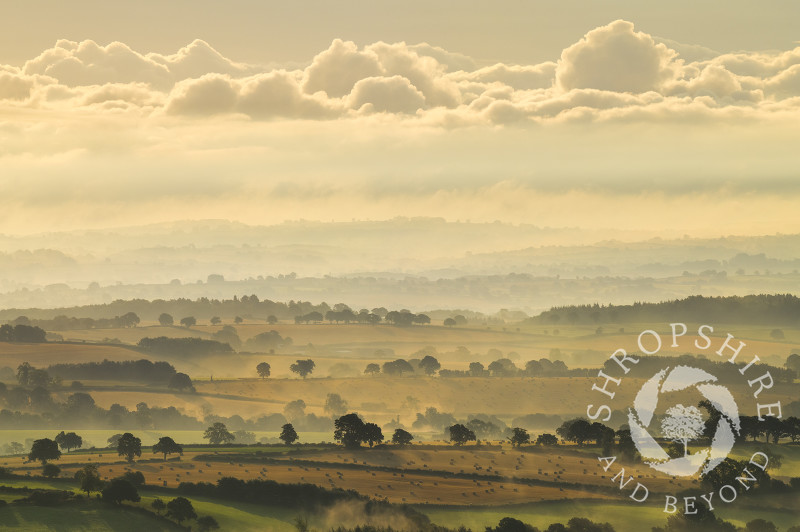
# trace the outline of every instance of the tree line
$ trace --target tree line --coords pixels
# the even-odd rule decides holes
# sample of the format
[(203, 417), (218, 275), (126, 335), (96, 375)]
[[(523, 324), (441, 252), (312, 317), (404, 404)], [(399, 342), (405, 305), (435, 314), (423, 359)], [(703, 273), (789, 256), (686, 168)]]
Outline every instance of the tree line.
[(656, 303), (636, 303), (629, 305), (575, 305), (554, 307), (526, 321), (536, 324), (554, 324), (558, 323), (577, 324), (585, 324), (658, 322), (669, 323), (679, 315), (684, 322), (705, 323), (711, 315), (716, 322), (740, 324), (779, 325), (797, 326), (800, 322), (800, 298), (790, 294), (758, 295), (709, 297), (697, 295), (686, 298)]

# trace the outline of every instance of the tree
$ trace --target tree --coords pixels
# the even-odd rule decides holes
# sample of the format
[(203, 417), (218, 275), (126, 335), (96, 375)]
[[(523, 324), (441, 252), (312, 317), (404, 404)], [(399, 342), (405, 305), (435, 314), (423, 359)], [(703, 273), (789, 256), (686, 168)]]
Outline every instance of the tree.
[(216, 316), (213, 316), (210, 320), (210, 324), (213, 325), (219, 325), (221, 322), (222, 321), (220, 317)]
[(432, 375), (442, 367), (438, 360), (434, 357), (430, 355), (426, 355), (418, 364), (421, 369), (428, 375)]
[(203, 439), (208, 439), (210, 444), (215, 445), (225, 444), (233, 442), (235, 440), (235, 436), (229, 432), (225, 424), (220, 422), (215, 422), (212, 426), (208, 427), (203, 434)]
[(540, 445), (553, 446), (558, 445), (558, 438), (551, 434), (547, 433), (543, 433), (538, 436), (536, 440), (536, 445)]
[(378, 425), (374, 423), (369, 422), (364, 424), (362, 435), (362, 441), (367, 442), (371, 448), (375, 444), (379, 444), (383, 442), (384, 438), (381, 429)]
[(524, 428), (515, 427), (511, 429), (513, 433), (511, 437), (508, 438), (512, 445), (518, 447), (525, 444), (529, 444), (531, 439), (530, 435), (528, 433)]
[(163, 326), (171, 326), (174, 324), (174, 320), (173, 316), (167, 313), (162, 313), (161, 315), (160, 313), (158, 320), (160, 325)]
[(380, 373), (380, 366), (376, 363), (369, 363), (366, 367), (364, 371), (364, 374), (369, 375), (374, 375)]
[(133, 462), (135, 457), (141, 457), (141, 439), (130, 433), (124, 433), (119, 439), (117, 443), (118, 456), (124, 456), (128, 462)]
[(471, 376), (486, 376), (488, 373), (483, 364), (479, 362), (471, 362), (469, 365), (469, 372)]
[(234, 319), (234, 323), (237, 324), (237, 325), (242, 323), (243, 322), (243, 318), (240, 316), (236, 316)]
[(80, 489), (85, 492), (86, 492), (87, 496), (94, 491), (99, 491), (103, 486), (103, 482), (100, 477), (96, 465), (90, 464), (75, 472), (75, 478), (80, 484)]
[(190, 391), (194, 391), (194, 387), (190, 377), (187, 374), (178, 372), (173, 375), (169, 380), (168, 387), (181, 391), (186, 390)]
[(159, 498), (155, 498), (151, 503), (151, 507), (160, 515), (163, 510), (166, 509), (166, 505), (163, 501), (163, 500)]
[(197, 515), (190, 501), (183, 497), (177, 497), (166, 504), (167, 511), (166, 515), (173, 518), (180, 523), (184, 520), (189, 519), (193, 519), (197, 517)]
[(194, 317), (190, 316), (189, 317), (185, 317), (180, 320), (181, 325), (187, 328), (188, 328), (192, 327), (196, 325), (196, 320)]
[(661, 425), (664, 436), (684, 445), (684, 456), (688, 456), (688, 441), (696, 438), (700, 436), (704, 429), (704, 423), (700, 411), (694, 406), (685, 407), (684, 405), (677, 405), (668, 409)]
[(450, 440), (457, 446), (463, 445), (469, 441), (476, 441), (475, 433), (462, 424), (456, 424), (449, 427)]
[(290, 370), (298, 374), (303, 378), (312, 373), (315, 367), (314, 361), (310, 359), (306, 359), (304, 360), (297, 360), (296, 363), (290, 365)]
[(219, 524), (213, 516), (206, 515), (198, 518), (197, 521), (197, 528), (199, 532), (206, 532), (220, 528)]
[(110, 448), (116, 448), (118, 444), (119, 440), (122, 436), (122, 435), (123, 434), (120, 433), (110, 436), (107, 440)]
[(278, 319), (277, 317), (273, 315), (269, 315), (267, 318), (267, 323), (271, 325), (278, 323)]
[(556, 430), (556, 434), (564, 440), (573, 442), (580, 446), (581, 446), (587, 441), (591, 439), (593, 433), (591, 423), (584, 419), (577, 418), (575, 419), (566, 421)]
[(28, 456), (28, 461), (41, 461), (43, 466), (46, 465), (48, 460), (57, 460), (61, 458), (61, 453), (56, 442), (47, 438), (35, 440), (32, 445), (31, 450)]
[(43, 466), (43, 475), (48, 478), (54, 478), (59, 476), (62, 470), (57, 466), (53, 464), (47, 464)]
[(403, 429), (397, 428), (394, 433), (392, 437), (392, 443), (398, 445), (402, 446), (410, 444), (413, 439), (413, 435)]
[(126, 471), (120, 478), (127, 480), (129, 482), (138, 488), (144, 485), (146, 480), (142, 472), (138, 471)]
[(452, 318), (446, 318), (443, 323), (444, 326), (448, 327), (452, 327), (456, 325), (456, 321)]
[(112, 504), (119, 505), (123, 501), (127, 500), (133, 502), (140, 502), (140, 497), (136, 487), (129, 481), (123, 478), (117, 478), (112, 480), (108, 486), (102, 490), (102, 497), (103, 501)]
[(183, 454), (182, 446), (178, 444), (170, 437), (161, 437), (157, 443), (153, 445), (152, 449), (154, 454), (157, 453), (162, 453), (164, 457), (165, 462), (168, 456), (166, 455), (175, 453), (181, 455)]
[(333, 417), (338, 417), (344, 415), (348, 408), (347, 402), (338, 394), (331, 394), (333, 393), (327, 395), (326, 401), (324, 407), (324, 411)]
[(364, 422), (360, 419), (356, 413), (350, 413), (335, 420), (334, 425), (334, 440), (341, 442), (346, 448), (358, 448), (364, 439)]
[(287, 423), (282, 426), (282, 430), (278, 438), (283, 441), (286, 445), (290, 445), (300, 438), (291, 423)]
[(20, 385), (27, 386), (29, 382), (29, 376), (30, 372), (34, 369), (29, 362), (24, 362), (17, 367), (17, 379)]
[(396, 359), (396, 360), (384, 363), (382, 369), (383, 373), (389, 375), (401, 375), (404, 373), (413, 373), (414, 369), (412, 365), (407, 361), (403, 359)]
[(265, 362), (260, 362), (256, 367), (257, 372), (259, 376), (263, 379), (269, 377), (271, 373), (271, 367), (269, 363)]
[(744, 530), (746, 532), (778, 532), (776, 527), (774, 523), (758, 518), (760, 519), (755, 519), (748, 522), (747, 523)]
[(83, 443), (82, 437), (78, 435), (74, 432), (66, 433), (62, 430), (55, 438), (55, 442), (63, 449), (67, 449), (67, 452), (74, 448), (80, 448)]

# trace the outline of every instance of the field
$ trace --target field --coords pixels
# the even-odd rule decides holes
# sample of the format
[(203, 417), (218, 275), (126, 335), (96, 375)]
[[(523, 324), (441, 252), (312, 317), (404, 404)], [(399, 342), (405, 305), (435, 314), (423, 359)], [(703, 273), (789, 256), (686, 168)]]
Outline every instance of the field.
[[(48, 481), (38, 476), (42, 468), (17, 456), (0, 457), (0, 464), (23, 477), (2, 481), (11, 486), (76, 488), (69, 480), (82, 465), (96, 464), (105, 481), (129, 471), (140, 471), (147, 480), (139, 507), (173, 492), (181, 482), (213, 482), (226, 476), (354, 490), (370, 498), (414, 506), (438, 524), (451, 527), (465, 525), (478, 532), (509, 514), (541, 528), (576, 515), (613, 523), (619, 532), (637, 532), (664, 523), (664, 514), (657, 504), (639, 505), (628, 500), (611, 479), (617, 470), (603, 471), (597, 459), (599, 448), (570, 445), (516, 449), (496, 439), (458, 448), (444, 442), (445, 434), (428, 426), (411, 428), (418, 415), (430, 406), (461, 419), (478, 414), (492, 415), (510, 426), (515, 418), (533, 413), (556, 414), (563, 420), (585, 414), (587, 404), (602, 399), (591, 389), (594, 377), (466, 377), (362, 375), (367, 363), (422, 356), (419, 352), (433, 353), (445, 369), (463, 369), (476, 360), (485, 364), (505, 356), (521, 368), (529, 359), (562, 359), (571, 367), (598, 367), (619, 347), (635, 352), (637, 332), (653, 325), (608, 327), (599, 336), (592, 327), (562, 325), (558, 328), (528, 325), (505, 327), (381, 326), (280, 323), (273, 325), (251, 321), (236, 326), (242, 340), (271, 329), (294, 339), (294, 347), (277, 353), (236, 353), (203, 357), (149, 356), (132, 347), (142, 336), (209, 337), (220, 328), (202, 325), (190, 329), (143, 324), (135, 328), (60, 332), (64, 337), (81, 343), (0, 344), (1, 363), (13, 369), (24, 360), (40, 368), (55, 362), (146, 359), (166, 360), (191, 376), (196, 392), (177, 392), (161, 384), (82, 379), (81, 391), (90, 394), (97, 406), (107, 409), (116, 402), (134, 411), (141, 401), (152, 407), (175, 407), (183, 413), (200, 419), (209, 414), (250, 418), (283, 412), (288, 402), (303, 399), (306, 415), (331, 416), (324, 408), (329, 393), (340, 394), (351, 410), (378, 424), (399, 423), (413, 432), (416, 441), (408, 447), (385, 446), (355, 451), (332, 445), (308, 445), (333, 440), (332, 431), (299, 431), (301, 447), (277, 446), (277, 431), (255, 431), (255, 437), (270, 444), (245, 447), (204, 448), (202, 432), (130, 427), (108, 428), (58, 427), (82, 434), (87, 449), (65, 453), (58, 463), (63, 479)], [(225, 530), (293, 530), (297, 510), (192, 497), (197, 510), (215, 516)], [(123, 525), (101, 506), (70, 507), (69, 521), (86, 530), (168, 529), (169, 525), (137, 513), (125, 514)], [(719, 329), (720, 333), (730, 332), (747, 342), (744, 361), (755, 354), (778, 365), (798, 349), (796, 330), (786, 331), (786, 340), (771, 339), (769, 328)], [(166, 435), (185, 445), (185, 455), (167, 460), (145, 448), (142, 457), (131, 464), (104, 448), (109, 436), (125, 431), (134, 432), (146, 447)], [(797, 505), (797, 495), (780, 495), (769, 510), (757, 495), (718, 513), (741, 526), (756, 516), (764, 517), (785, 528), (795, 517), (784, 509)], [(663, 477), (642, 464), (624, 464), (627, 473), (657, 496), (698, 488), (697, 480)], [(54, 513), (31, 514), (29, 508), (13, 505), (5, 509), (16, 529), (59, 528)], [(800, 449), (784, 444), (773, 449), (784, 458), (782, 467), (771, 474), (785, 481), (800, 474)], [(54, 429), (11, 430), (0, 426), (0, 446), (15, 441), (29, 446), (32, 440), (56, 435)], [(323, 531), (353, 516), (344, 506), (308, 516), (312, 525)], [(692, 345), (696, 337), (684, 336), (680, 348), (670, 348), (666, 335), (664, 355), (700, 354), (715, 359), (714, 350), (701, 351)], [(644, 380), (626, 376), (625, 386), (619, 387), (614, 404), (629, 405)], [(752, 391), (744, 381), (728, 386), (745, 414), (753, 405)], [(317, 363), (314, 372), (304, 380), (287, 370), (297, 358), (311, 358)], [(786, 404), (798, 399), (796, 384), (777, 384), (768, 394)], [(50, 388), (53, 399), (63, 403), (75, 390), (67, 384)], [(273, 374), (267, 379), (256, 378), (255, 364), (269, 361)], [(761, 443), (737, 446), (735, 457), (744, 458)], [(560, 420), (530, 433), (553, 432)], [(123, 345), (91, 344), (117, 338)], [(13, 501), (14, 496), (3, 493), (0, 498)], [(723, 340), (713, 337), (715, 349)]]
[[(128, 471), (142, 471), (148, 485), (175, 489), (180, 482), (214, 482), (223, 476), (268, 479), (284, 483), (312, 483), (323, 487), (351, 489), (369, 497), (414, 505), (439, 525), (454, 527), (464, 525), (478, 531), (510, 515), (537, 526), (568, 520), (564, 516), (584, 516), (614, 523), (619, 532), (638, 532), (637, 526), (663, 524), (664, 515), (657, 503), (659, 495), (698, 487), (696, 481), (672, 479), (650, 473), (647, 467), (625, 464), (626, 474), (647, 485), (655, 502), (640, 506), (626, 499), (611, 479), (612, 471), (604, 472), (597, 461), (598, 449), (569, 447), (514, 449), (507, 445), (489, 447), (434, 445), (414, 445), (402, 448), (347, 450), (332, 446), (292, 448), (281, 446), (256, 446), (237, 448), (188, 448), (180, 459), (147, 456), (129, 464), (110, 451), (65, 453), (59, 463), (64, 478), (71, 478), (78, 468), (90, 463), (97, 465), (101, 476), (107, 480)], [(290, 530), (296, 512), (281, 508), (191, 497), (199, 513), (214, 514), (225, 530)], [(742, 504), (729, 507), (719, 514), (741, 525), (758, 516), (767, 517), (781, 527), (794, 523), (794, 513), (782, 509), (800, 502), (798, 494), (769, 497), (747, 495)], [(117, 529), (104, 513), (77, 510), (76, 521), (101, 529)], [(21, 475), (37, 475), (41, 466), (25, 463), (21, 458), (7, 457), (1, 463)], [(2, 481), (4, 485), (66, 488), (63, 482), (32, 478)], [(169, 494), (141, 490), (144, 506), (155, 496), (166, 498)], [(330, 514), (312, 515), (312, 523), (319, 526), (331, 520)], [(27, 518), (24, 509), (14, 509), (14, 517), (24, 527)], [(781, 469), (778, 476), (794, 471)]]

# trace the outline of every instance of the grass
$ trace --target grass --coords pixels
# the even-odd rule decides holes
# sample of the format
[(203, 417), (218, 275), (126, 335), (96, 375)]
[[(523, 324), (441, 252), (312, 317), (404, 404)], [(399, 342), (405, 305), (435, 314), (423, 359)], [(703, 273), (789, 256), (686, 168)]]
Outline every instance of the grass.
[(148, 516), (125, 508), (112, 508), (96, 503), (81, 505), (66, 505), (57, 507), (25, 506), (10, 505), (0, 509), (0, 531), (9, 530), (20, 531), (97, 532), (106, 531), (123, 532), (160, 531), (175, 530), (175, 528)]

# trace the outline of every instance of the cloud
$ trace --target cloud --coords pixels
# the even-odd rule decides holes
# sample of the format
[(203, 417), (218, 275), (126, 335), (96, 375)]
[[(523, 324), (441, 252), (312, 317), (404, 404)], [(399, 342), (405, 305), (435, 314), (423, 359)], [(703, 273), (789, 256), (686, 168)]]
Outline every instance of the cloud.
[(206, 116), (228, 113), (240, 113), (256, 119), (285, 118), (303, 118), (312, 119), (331, 118), (341, 112), (341, 105), (331, 104), (327, 99), (314, 95), (307, 95), (302, 90), (296, 74), (283, 71), (272, 72), (238, 80), (227, 75), (209, 74), (197, 79), (186, 80), (179, 82), (169, 96), (166, 106), (166, 112), (173, 115)]
[(330, 47), (316, 56), (305, 72), (304, 90), (308, 93), (323, 91), (330, 97), (342, 97), (350, 93), (356, 82), (369, 77), (381, 75), (383, 73), (377, 55), (370, 51), (359, 51), (354, 42), (337, 39), (332, 42)]
[(556, 83), (563, 90), (591, 88), (610, 91), (640, 93), (650, 91), (659, 90), (665, 82), (676, 77), (680, 64), (676, 59), (677, 53), (664, 45), (656, 43), (651, 36), (641, 32), (635, 32), (633, 24), (627, 21), (617, 20), (608, 25), (597, 28), (589, 32), (579, 41), (563, 51), (556, 70)]
[(225, 57), (205, 41), (196, 40), (172, 54), (136, 51), (120, 41), (102, 45), (90, 40), (80, 42), (63, 40), (20, 66), (0, 65), (0, 108), (35, 108), (41, 112), (117, 114), (125, 110), (146, 119), (164, 116), (198, 118), (228, 115), (240, 119), (365, 120), (370, 115), (393, 116), (396, 121), (416, 121), (423, 125), (450, 129), (479, 125), (547, 123), (551, 122), (715, 120), (756, 120), (796, 114), (800, 95), (800, 48), (785, 51), (720, 53), (703, 47), (653, 37), (635, 29), (631, 22), (618, 20), (592, 30), (562, 52), (560, 59), (531, 65), (496, 64), (482, 67), (472, 58), (426, 43), (415, 44), (378, 42), (359, 47), (355, 42), (336, 39), (301, 69), (284, 69), (239, 63)]
[(550, 88), (554, 83), (557, 64), (553, 62), (547, 62), (536, 65), (507, 65), (500, 63), (470, 72), (461, 71), (450, 75), (450, 79), (457, 81), (470, 81), (480, 83), (493, 83), (498, 82), (513, 88), (523, 90)]
[(112, 83), (147, 83), (158, 89), (169, 89), (178, 81), (211, 73), (242, 75), (252, 72), (252, 68), (229, 61), (202, 40), (196, 40), (173, 55), (163, 55), (154, 53), (142, 54), (133, 50), (124, 43), (116, 42), (103, 46), (91, 40), (79, 42), (59, 39), (54, 47), (44, 51), (37, 57), (26, 62), (22, 70), (27, 75), (37, 74), (49, 76), (68, 86), (102, 85)]
[(24, 100), (28, 98), (35, 83), (32, 78), (9, 72), (0, 71), (0, 100), (6, 99), (13, 100)]
[(358, 81), (348, 99), (349, 106), (357, 110), (368, 105), (370, 110), (378, 112), (403, 113), (413, 113), (425, 106), (425, 96), (411, 84), (410, 80), (401, 76), (393, 76), (391, 77), (372, 77)]

